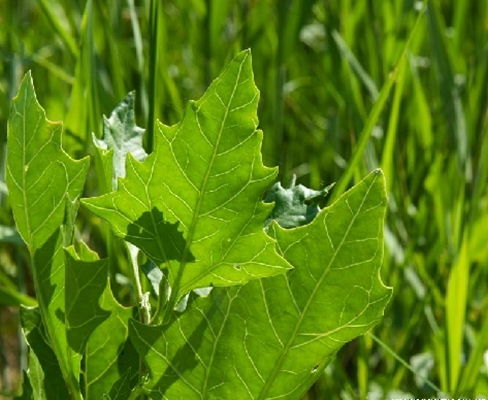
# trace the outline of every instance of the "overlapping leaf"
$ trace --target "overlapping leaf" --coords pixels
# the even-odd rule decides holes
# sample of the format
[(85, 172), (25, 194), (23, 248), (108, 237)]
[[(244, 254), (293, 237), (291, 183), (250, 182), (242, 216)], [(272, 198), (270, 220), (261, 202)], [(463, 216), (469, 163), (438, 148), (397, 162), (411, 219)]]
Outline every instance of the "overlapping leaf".
[(85, 377), (85, 399), (90, 400), (102, 399), (104, 395), (108, 395), (110, 399), (127, 399), (139, 376), (139, 358), (128, 337), (128, 321), (133, 314), (133, 310), (121, 306), (114, 298), (108, 283), (100, 299), (99, 305), (105, 310), (110, 311), (110, 316), (94, 330), (86, 345), (84, 379)]
[(275, 251), (275, 242), (262, 231), (271, 206), (262, 204), (261, 197), (276, 175), (276, 170), (263, 167), (260, 152), (262, 133), (256, 130), (258, 93), (253, 81), (250, 51), (239, 53), (220, 77), (215, 80), (200, 100), (189, 104), (180, 124), (170, 127), (158, 124), (155, 151), (141, 164), (131, 156), (127, 157), (126, 178), (120, 179), (117, 191), (85, 202), (89, 209), (109, 222), (116, 234), (140, 248), (167, 273), (168, 279), (177, 298), (195, 288), (207, 286), (224, 286), (244, 283), (254, 278), (269, 276), (285, 272), (291, 266)]
[(375, 171), (328, 208), (323, 209), (311, 224), (288, 231), (273, 224), (270, 233), (275, 236), (282, 254), (295, 268), (286, 274), (251, 282), (242, 287), (215, 289), (208, 298), (194, 298), (186, 312), (168, 326), (150, 327), (132, 321), (129, 336), (150, 369), (150, 378), (145, 387), (153, 399), (299, 399), (343, 344), (371, 329), (380, 320), (391, 293), (380, 280), (379, 271), (383, 256), (383, 229), (386, 200), (383, 176), (380, 171)]
[(139, 367), (139, 362), (137, 354), (128, 340), (128, 321), (132, 314), (132, 310), (123, 307), (114, 299), (108, 282), (108, 260), (99, 260), (97, 255), (90, 250), (83, 244), (80, 248), (79, 256), (71, 246), (66, 251), (67, 266), (66, 275), (66, 321), (69, 346), (77, 352), (84, 355), (84, 399), (89, 400), (98, 400), (109, 394), (111, 399), (126, 399), (135, 383)]
[(95, 144), (99, 150), (104, 169), (107, 182), (111, 182), (111, 188), (117, 189), (117, 177), (125, 177), (125, 162), (127, 154), (130, 153), (137, 161), (143, 161), (147, 156), (142, 144), (142, 136), (145, 130), (135, 125), (134, 106), (135, 93), (131, 91), (113, 111), (108, 119), (104, 116), (103, 138), (97, 139), (93, 134), (93, 139)]
[(317, 203), (328, 194), (329, 190), (335, 184), (332, 184), (325, 188), (319, 191), (310, 189), (300, 184), (296, 185), (296, 176), (294, 175), (289, 187), (283, 188), (280, 182), (276, 182), (267, 193), (264, 201), (267, 203), (274, 202), (274, 207), (265, 224), (266, 230), (274, 219), (280, 226), (286, 228), (292, 228), (305, 225), (311, 222), (321, 210)]
[[(29, 369), (27, 373), (24, 377), (24, 395), (22, 398), (29, 399), (33, 398), (37, 399), (62, 400), (70, 397), (66, 387), (56, 356), (50, 345), (46, 340), (46, 333), (38, 307), (28, 308), (22, 307), (20, 314), (21, 320), (26, 340), (30, 347), (29, 356)], [(32, 397), (27, 396), (26, 390), (31, 390)]]
[(61, 228), (59, 227), (55, 232), (41, 248), (35, 251), (32, 260), (34, 281), (36, 286), (36, 294), (44, 325), (50, 341), (58, 359), (65, 379), (70, 380), (70, 384), (77, 388), (77, 377), (79, 373), (80, 363), (81, 358), (79, 354), (75, 354), (68, 345), (67, 340), (67, 334), (65, 320), (66, 315), (65, 298), (65, 262), (63, 250), (63, 237)]
[(80, 259), (74, 248), (71, 246), (65, 250), (66, 266), (66, 282), (65, 286), (66, 290), (65, 296), (66, 308), (66, 321), (68, 345), (78, 354), (83, 354), (88, 339), (94, 330), (109, 317), (110, 312), (101, 308), (99, 304), (99, 300), (107, 284), (108, 270), (108, 260), (99, 260), (94, 253), (84, 251), (84, 259)]

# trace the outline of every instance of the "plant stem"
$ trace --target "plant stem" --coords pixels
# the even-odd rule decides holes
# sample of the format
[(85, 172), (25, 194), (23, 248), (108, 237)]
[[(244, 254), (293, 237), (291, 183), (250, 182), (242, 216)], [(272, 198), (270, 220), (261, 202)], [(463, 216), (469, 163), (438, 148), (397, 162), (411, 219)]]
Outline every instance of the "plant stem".
[(143, 313), (140, 318), (142, 323), (149, 323), (150, 319), (150, 306), (148, 298), (147, 300), (147, 295), (143, 293), (142, 287), (140, 279), (139, 268), (137, 261), (137, 257), (139, 250), (137, 247), (127, 242), (125, 242), (128, 251), (134, 277), (134, 281), (136, 288), (138, 300)]
[(154, 142), (156, 114), (159, 103), (157, 99), (156, 89), (157, 85), (157, 69), (160, 51), (159, 30), (160, 2), (156, 0), (152, 0), (150, 3), (150, 36), (149, 41), (150, 45), (149, 60), (149, 88), (148, 92), (149, 108), (149, 112), (147, 124), (147, 138), (146, 149), (147, 153), (152, 153)]

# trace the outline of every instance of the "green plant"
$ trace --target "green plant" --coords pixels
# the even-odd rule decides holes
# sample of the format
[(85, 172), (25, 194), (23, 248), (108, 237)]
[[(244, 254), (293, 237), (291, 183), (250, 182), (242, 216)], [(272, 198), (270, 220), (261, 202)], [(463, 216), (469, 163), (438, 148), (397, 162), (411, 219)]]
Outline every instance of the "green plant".
[[(264, 231), (264, 225), (274, 206), (261, 200), (277, 174), (276, 168), (263, 167), (260, 151), (262, 132), (257, 129), (257, 104), (259, 95), (253, 79), (250, 51), (240, 52), (198, 101), (189, 103), (180, 123), (172, 127), (156, 123), (154, 150), (149, 156), (142, 150), (142, 129), (135, 125), (132, 93), (104, 121), (104, 138), (95, 140), (101, 196), (81, 199), (83, 207), (107, 221), (115, 235), (123, 239), (133, 271), (133, 284), (140, 307), (123, 307), (115, 300), (108, 281), (110, 258), (100, 259), (83, 241), (75, 222), (90, 159), (74, 160), (61, 149), (61, 124), (48, 121), (37, 101), (31, 76), (27, 74), (11, 107), (8, 129), (6, 179), (17, 228), (30, 253), (38, 307), (21, 309), (22, 328), (30, 348), (29, 369), (25, 375), (22, 398), (72, 399), (133, 399), (147, 395), (154, 399), (232, 398), (299, 398), (312, 384), (342, 345), (369, 330), (380, 320), (391, 293), (380, 280), (379, 271), (383, 257), (383, 228), (386, 206), (386, 193), (382, 172), (377, 169), (303, 226), (286, 229), (273, 222)], [(318, 192), (288, 189), (300, 198), (271, 215), (277, 221), (282, 213), (309, 213)], [(290, 195), (276, 192), (273, 201)]]

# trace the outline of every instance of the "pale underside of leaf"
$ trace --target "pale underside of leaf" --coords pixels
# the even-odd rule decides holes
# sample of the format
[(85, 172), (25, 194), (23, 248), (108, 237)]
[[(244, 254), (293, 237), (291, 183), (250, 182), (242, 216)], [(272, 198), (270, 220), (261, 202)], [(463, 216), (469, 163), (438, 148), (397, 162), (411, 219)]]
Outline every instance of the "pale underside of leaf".
[(136, 125), (134, 111), (135, 93), (131, 91), (113, 111), (109, 118), (103, 117), (103, 137), (99, 140), (93, 133), (93, 140), (100, 152), (102, 162), (105, 161), (104, 155), (111, 149), (113, 153), (108, 159), (107, 157), (106, 162), (110, 162), (110, 166), (104, 166), (104, 169), (112, 169), (111, 180), (113, 189), (117, 189), (117, 178), (125, 176), (125, 167), (126, 157), (129, 152), (138, 162), (146, 159), (147, 155), (143, 147), (143, 136), (144, 130)]

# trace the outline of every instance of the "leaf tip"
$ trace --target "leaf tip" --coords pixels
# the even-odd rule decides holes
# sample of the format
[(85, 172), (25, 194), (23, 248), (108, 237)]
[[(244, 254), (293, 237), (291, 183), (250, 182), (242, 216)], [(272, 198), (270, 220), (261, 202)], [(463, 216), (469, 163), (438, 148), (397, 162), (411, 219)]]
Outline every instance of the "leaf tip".
[(32, 75), (31, 70), (28, 70), (23, 77), (20, 85), (16, 95), (13, 98), (11, 104), (12, 108), (14, 105), (14, 103), (19, 102), (19, 101), (22, 97), (26, 97), (26, 93), (28, 93), (35, 98), (36, 104), (38, 104), (34, 86), (34, 84)]

